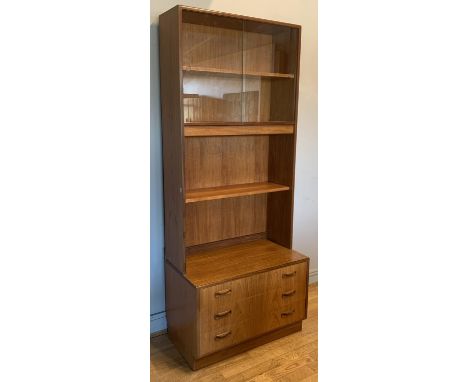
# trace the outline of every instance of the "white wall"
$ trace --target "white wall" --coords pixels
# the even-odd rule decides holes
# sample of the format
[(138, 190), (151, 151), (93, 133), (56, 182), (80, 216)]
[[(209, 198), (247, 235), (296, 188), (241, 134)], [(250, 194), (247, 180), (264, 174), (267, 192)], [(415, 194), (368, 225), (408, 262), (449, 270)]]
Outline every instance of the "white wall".
[(180, 4), (262, 18), (283, 21), (302, 25), (301, 66), (299, 90), (299, 103), (296, 172), (293, 248), (310, 257), (311, 282), (317, 280), (317, 0), (291, 0), (287, 1), (271, 0), (238, 0), (234, 1), (220, 0), (196, 0), (180, 2), (169, 0), (151, 0), (151, 155), (151, 294), (152, 332), (165, 328), (164, 309), (163, 241), (163, 226), (161, 140), (158, 53), (158, 36), (157, 32), (158, 16), (175, 5)]

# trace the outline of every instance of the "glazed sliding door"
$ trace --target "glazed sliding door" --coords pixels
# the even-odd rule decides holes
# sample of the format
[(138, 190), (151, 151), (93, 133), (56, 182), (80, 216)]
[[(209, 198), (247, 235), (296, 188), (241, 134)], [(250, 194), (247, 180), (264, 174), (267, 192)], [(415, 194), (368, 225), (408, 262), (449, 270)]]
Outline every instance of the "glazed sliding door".
[(242, 85), (243, 59), (242, 55), (243, 35), (243, 20), (227, 17), (211, 15), (185, 10), (182, 16), (182, 47), (184, 124), (209, 124), (242, 123)]
[(295, 122), (299, 29), (279, 24), (263, 23), (251, 20), (244, 20), (233, 17), (210, 15), (184, 9), (182, 17), (182, 53), (184, 121), (185, 125), (260, 124), (290, 124)]
[(269, 24), (246, 20), (244, 24), (243, 43), (243, 102), (242, 106), (244, 122), (277, 123), (292, 123), (295, 119), (297, 63), (298, 30), (283, 25)]

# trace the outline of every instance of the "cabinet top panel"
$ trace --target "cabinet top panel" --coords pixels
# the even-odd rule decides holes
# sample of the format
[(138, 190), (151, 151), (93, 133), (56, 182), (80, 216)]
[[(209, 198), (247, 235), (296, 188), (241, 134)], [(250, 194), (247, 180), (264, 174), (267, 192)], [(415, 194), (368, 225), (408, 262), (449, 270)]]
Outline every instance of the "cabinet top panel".
[(300, 29), (301, 27), (300, 25), (284, 22), (253, 17), (234, 14), (223, 12), (203, 9), (201, 8), (179, 5), (173, 8), (178, 8), (183, 11), (191, 12), (201, 14), (205, 14), (221, 16), (228, 17), (235, 19), (247, 20), (254, 21), (267, 24), (284, 26), (292, 28), (296, 28)]

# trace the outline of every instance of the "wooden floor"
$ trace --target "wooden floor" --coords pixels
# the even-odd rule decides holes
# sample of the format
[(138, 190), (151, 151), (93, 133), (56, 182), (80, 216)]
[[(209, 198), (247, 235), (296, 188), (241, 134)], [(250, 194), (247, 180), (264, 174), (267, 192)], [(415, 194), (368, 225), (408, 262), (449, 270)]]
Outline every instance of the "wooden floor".
[(317, 374), (318, 370), (317, 359), (318, 351), (317, 322), (318, 286), (310, 285), (309, 290), (308, 319), (303, 322), (302, 331), (267, 344), (195, 372), (191, 370), (176, 350), (166, 335), (154, 337), (151, 342), (151, 363), (150, 370), (151, 382), (171, 382), (196, 381), (200, 382), (217, 381), (222, 382), (226, 381), (233, 382), (245, 381), (268, 382), (274, 381), (291, 382), (304, 382), (317, 381)]

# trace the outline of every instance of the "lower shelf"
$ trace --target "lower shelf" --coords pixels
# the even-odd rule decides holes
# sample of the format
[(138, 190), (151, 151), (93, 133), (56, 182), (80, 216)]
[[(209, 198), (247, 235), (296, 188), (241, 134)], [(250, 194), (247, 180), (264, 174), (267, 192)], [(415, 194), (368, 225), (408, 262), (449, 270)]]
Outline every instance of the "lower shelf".
[(288, 186), (267, 182), (260, 183), (253, 183), (216, 187), (188, 190), (186, 192), (186, 203), (190, 203), (209, 200), (213, 200), (244, 196), (253, 195), (276, 192), (289, 190)]
[(186, 273), (185, 277), (197, 288), (239, 278), (262, 271), (300, 262), (306, 260), (307, 257), (293, 250), (286, 248), (271, 241), (262, 239), (240, 244), (198, 252), (187, 256), (186, 261)]

